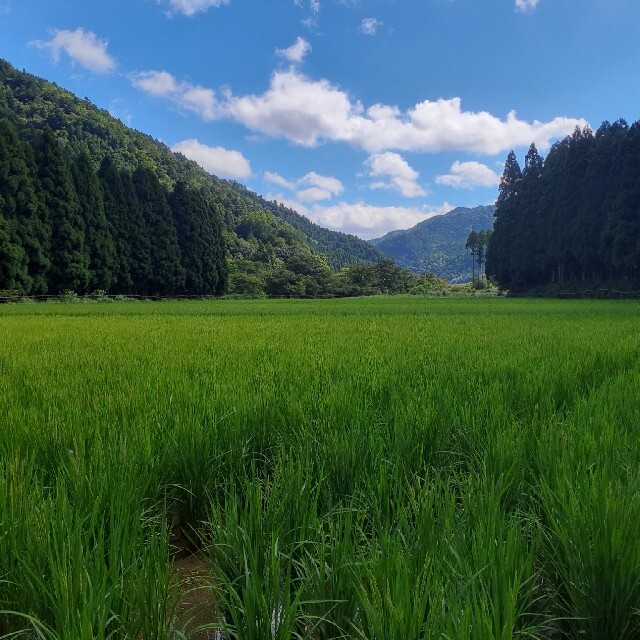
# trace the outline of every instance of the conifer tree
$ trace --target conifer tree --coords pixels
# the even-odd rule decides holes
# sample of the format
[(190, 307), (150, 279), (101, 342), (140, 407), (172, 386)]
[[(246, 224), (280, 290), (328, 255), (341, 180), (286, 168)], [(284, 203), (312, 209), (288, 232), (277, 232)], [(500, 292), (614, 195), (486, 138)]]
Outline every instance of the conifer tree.
[[(2, 212), (5, 219), (5, 248), (13, 266), (5, 266), (6, 276), (13, 281), (13, 287), (22, 293), (41, 294), (47, 291), (47, 274), (51, 264), (49, 258), (51, 229), (46, 218), (33, 153), (29, 145), (19, 139), (14, 127), (6, 120), (1, 120), (0, 125), (0, 193), (3, 199)], [(22, 265), (22, 253), (16, 250), (17, 245), (23, 250), (26, 261), (26, 273)]]
[(79, 205), (85, 228), (85, 241), (89, 258), (90, 283), (89, 290), (110, 290), (115, 278), (116, 257), (115, 246), (110, 227), (106, 217), (103, 196), (98, 176), (93, 162), (85, 145), (74, 160), (71, 168)]
[(49, 276), (49, 290), (55, 293), (68, 289), (81, 293), (87, 290), (90, 277), (88, 266), (89, 260), (84, 241), (84, 222), (81, 216), (77, 196), (74, 189), (67, 160), (50, 127), (45, 127), (36, 149), (36, 158), (47, 218), (51, 224), (51, 268)]
[(522, 182), (522, 172), (513, 150), (511, 150), (507, 158), (499, 187), (499, 193), (496, 203), (494, 230), (487, 254), (486, 270), (488, 274), (495, 277), (501, 285), (508, 288), (513, 286), (514, 280), (511, 247), (514, 243), (516, 237), (515, 220), (517, 216), (517, 198)]
[(121, 176), (111, 156), (105, 156), (101, 163), (98, 173), (102, 195), (105, 218), (112, 231), (112, 236), (115, 256), (111, 290), (117, 293), (133, 293), (133, 281), (131, 273), (131, 241), (128, 230), (127, 221), (127, 207), (131, 204), (127, 198), (127, 193), (123, 184)]
[(149, 245), (150, 255), (150, 276), (147, 281), (145, 293), (160, 294), (170, 294), (178, 292), (184, 286), (185, 272), (180, 261), (180, 251), (176, 229), (164, 189), (154, 174), (147, 168), (141, 166), (136, 169), (132, 177), (141, 212), (143, 228), (146, 232), (145, 245)]

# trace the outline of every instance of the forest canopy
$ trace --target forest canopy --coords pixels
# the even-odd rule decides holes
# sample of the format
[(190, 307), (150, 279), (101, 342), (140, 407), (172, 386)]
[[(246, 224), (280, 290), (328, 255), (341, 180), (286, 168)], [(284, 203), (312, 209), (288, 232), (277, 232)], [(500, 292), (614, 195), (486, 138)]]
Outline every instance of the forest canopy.
[(499, 189), (495, 215), (494, 229), (487, 252), (486, 271), (502, 288), (524, 291), (534, 288), (582, 283), (618, 283), (627, 288), (640, 285), (640, 120), (629, 126), (623, 119), (612, 123), (606, 122), (594, 133), (588, 127), (576, 129), (573, 134), (554, 144), (543, 161), (534, 144), (530, 146), (522, 171), (513, 151), (508, 156)]

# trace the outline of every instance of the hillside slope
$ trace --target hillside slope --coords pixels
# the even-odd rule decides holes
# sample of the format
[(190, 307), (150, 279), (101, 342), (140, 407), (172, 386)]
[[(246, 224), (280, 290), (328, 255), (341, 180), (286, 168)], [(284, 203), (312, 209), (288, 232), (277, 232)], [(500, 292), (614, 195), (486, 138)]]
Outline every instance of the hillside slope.
[(322, 229), (294, 211), (272, 202), (268, 202), (241, 185), (212, 176), (182, 155), (173, 153), (167, 146), (149, 136), (128, 127), (105, 111), (48, 81), (17, 70), (6, 61), (0, 60), (0, 118), (7, 118), (15, 128), (22, 140), (35, 146), (43, 129), (49, 126), (72, 158), (86, 148), (96, 168), (108, 156), (119, 170), (133, 173), (141, 166), (155, 175), (167, 193), (171, 194), (176, 183), (182, 182), (189, 188), (202, 190), (210, 204), (219, 206), (222, 211), (224, 232), (231, 273), (236, 268), (245, 271), (246, 261), (254, 263), (251, 272), (263, 272), (289, 255), (302, 250), (324, 255), (328, 265), (335, 269), (348, 265), (379, 260), (383, 256), (376, 248), (354, 236)]
[(443, 215), (436, 216), (423, 221), (408, 230), (393, 231), (380, 238), (371, 240), (371, 243), (395, 261), (399, 266), (410, 269), (414, 273), (431, 272), (438, 276), (454, 282), (463, 282), (471, 279), (471, 256), (465, 249), (465, 243), (470, 232), (491, 229), (493, 224), (494, 206), (480, 206), (473, 208), (459, 207)]

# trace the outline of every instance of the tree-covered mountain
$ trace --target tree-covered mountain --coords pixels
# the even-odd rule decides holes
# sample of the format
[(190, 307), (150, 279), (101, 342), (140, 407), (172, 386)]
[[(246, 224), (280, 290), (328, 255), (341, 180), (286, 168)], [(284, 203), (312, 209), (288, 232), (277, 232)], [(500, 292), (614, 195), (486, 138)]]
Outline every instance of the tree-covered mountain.
[(445, 214), (430, 218), (419, 223), (410, 229), (393, 231), (380, 238), (369, 241), (400, 265), (416, 273), (430, 272), (442, 278), (455, 282), (463, 282), (471, 279), (472, 271), (472, 258), (465, 248), (465, 244), (471, 231), (490, 230), (493, 224), (494, 206), (480, 206), (473, 208), (459, 207)]
[(513, 152), (507, 158), (496, 205), (494, 232), (489, 244), (486, 267), (487, 274), (492, 275), (502, 287), (517, 291), (553, 287), (567, 288), (572, 283), (610, 283), (625, 289), (640, 286), (640, 120), (630, 126), (622, 119), (612, 124), (606, 122), (594, 133), (587, 127), (554, 144), (544, 161), (533, 144), (525, 158), (525, 165), (522, 171)]
[(267, 202), (241, 185), (211, 176), (193, 162), (149, 136), (129, 128), (106, 112), (52, 83), (20, 71), (0, 59), (0, 288), (29, 294), (56, 293), (67, 288), (81, 293), (100, 288), (112, 293), (175, 294), (263, 293), (276, 287), (272, 282), (293, 282), (296, 294), (307, 295), (318, 288), (313, 265), (320, 265), (323, 271), (361, 263), (375, 263), (383, 257), (379, 251), (358, 237), (323, 229), (291, 210), (273, 202)]

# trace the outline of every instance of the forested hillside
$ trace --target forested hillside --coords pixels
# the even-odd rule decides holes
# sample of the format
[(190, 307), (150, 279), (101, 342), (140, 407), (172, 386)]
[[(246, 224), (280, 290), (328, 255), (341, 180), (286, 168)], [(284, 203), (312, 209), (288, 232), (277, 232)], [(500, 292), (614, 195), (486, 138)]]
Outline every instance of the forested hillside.
[(501, 181), (495, 216), (494, 232), (489, 244), (486, 267), (487, 274), (492, 275), (502, 287), (518, 291), (551, 286), (568, 286), (572, 283), (603, 283), (616, 284), (626, 289), (640, 286), (640, 120), (629, 126), (623, 119), (611, 124), (606, 122), (594, 133), (588, 128), (575, 130), (574, 134), (553, 145), (544, 161), (537, 151), (535, 145), (531, 145), (522, 171), (513, 152), (509, 153)]
[(153, 294), (178, 294), (263, 293), (269, 291), (285, 295), (313, 295), (320, 287), (312, 270), (320, 269), (323, 279), (332, 268), (381, 260), (381, 253), (357, 237), (321, 229), (292, 210), (266, 201), (240, 185), (212, 177), (194, 163), (150, 137), (126, 127), (107, 112), (46, 81), (17, 70), (0, 59), (0, 290), (12, 290), (22, 294), (58, 293), (69, 288), (81, 294), (98, 289), (114, 293)]
[(472, 271), (472, 260), (465, 248), (465, 243), (471, 231), (488, 230), (492, 227), (494, 206), (480, 206), (473, 208), (459, 207), (443, 215), (433, 217), (419, 223), (411, 229), (392, 231), (381, 238), (370, 241), (399, 265), (416, 273), (430, 272), (451, 281), (466, 281), (471, 279)]

